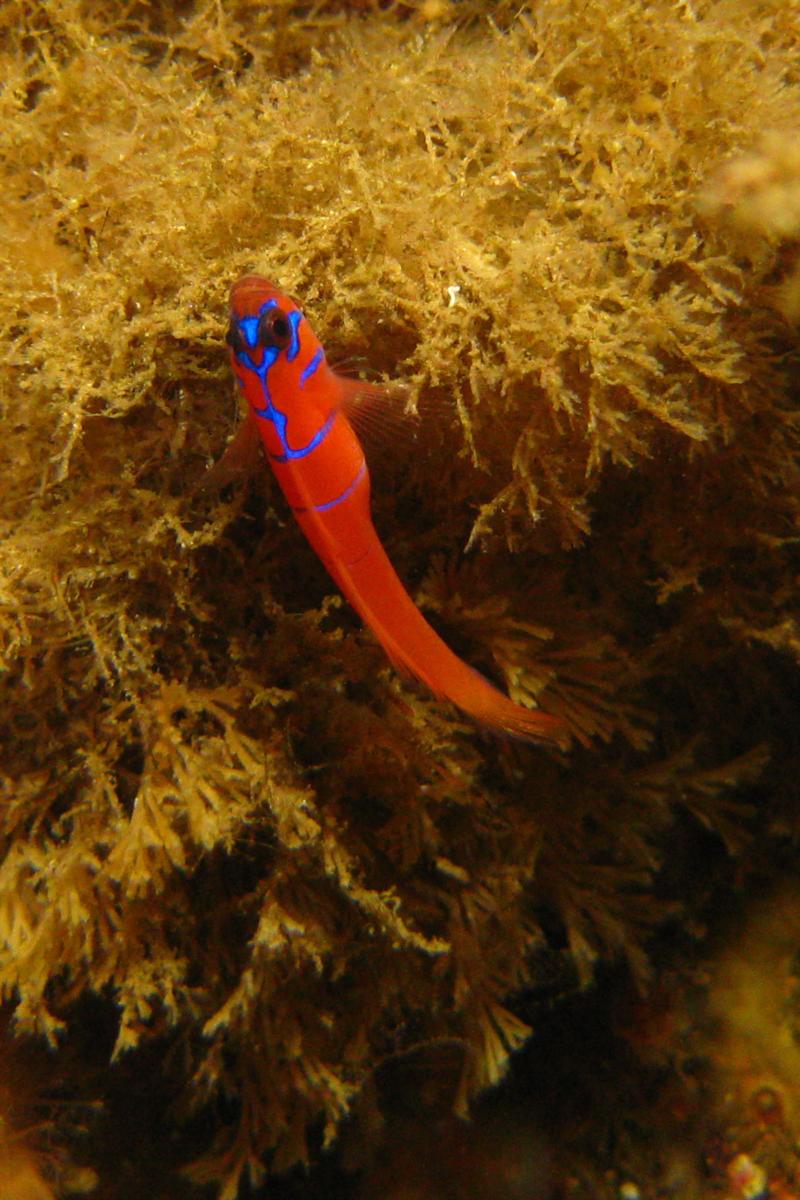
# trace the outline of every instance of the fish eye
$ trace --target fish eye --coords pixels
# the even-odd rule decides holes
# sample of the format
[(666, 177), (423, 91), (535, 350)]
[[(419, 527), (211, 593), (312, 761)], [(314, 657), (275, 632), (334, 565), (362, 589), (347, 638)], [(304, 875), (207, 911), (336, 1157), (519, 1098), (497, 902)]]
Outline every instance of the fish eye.
[(280, 308), (271, 308), (264, 312), (259, 322), (258, 331), (258, 342), (265, 348), (285, 349), (290, 345), (292, 338), (292, 329), (287, 315)]
[(225, 341), (235, 353), (240, 353), (246, 350), (245, 342), (237, 321), (231, 320), (225, 336)]

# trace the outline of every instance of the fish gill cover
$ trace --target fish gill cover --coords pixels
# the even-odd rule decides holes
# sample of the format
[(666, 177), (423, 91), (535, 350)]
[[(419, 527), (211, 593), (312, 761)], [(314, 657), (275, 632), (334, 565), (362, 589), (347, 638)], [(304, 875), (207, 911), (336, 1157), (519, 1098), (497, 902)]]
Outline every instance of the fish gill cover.
[[(625, 960), (642, 988), (651, 970), (647, 939), (667, 918), (690, 922), (700, 883), (654, 887), (679, 827), (705, 830), (751, 871), (766, 861), (769, 836), (795, 836), (797, 615), (798, 451), (795, 368), (800, 202), (797, 9), (782, 3), (447, 3), (10, 3), (0, 11), (2, 62), (0, 645), (0, 988), (16, 1035), (46, 1038), (78, 1097), (103, 1099), (127, 1064), (146, 1063), (154, 1095), (180, 1100), (210, 1134), (192, 1172), (234, 1197), (240, 1178), (305, 1159), (309, 1130), (329, 1143), (382, 1062), (417, 1047), (452, 1039), (464, 1048), (459, 1104), (499, 1080), (530, 1030), (513, 1003), (557, 962), (570, 988), (589, 984), (598, 963)], [(266, 470), (218, 493), (197, 488), (238, 420), (223, 343), (229, 283), (255, 268), (301, 299), (331, 359), (408, 383), (420, 404), (413, 435), (376, 468), (374, 518), (391, 558), (423, 610), (460, 654), (519, 700), (562, 716), (575, 738), (570, 755), (491, 739), (396, 676), (303, 542)], [(63, 1132), (50, 1177), (93, 1157)], [(150, 1048), (171, 1047), (157, 1067)]]

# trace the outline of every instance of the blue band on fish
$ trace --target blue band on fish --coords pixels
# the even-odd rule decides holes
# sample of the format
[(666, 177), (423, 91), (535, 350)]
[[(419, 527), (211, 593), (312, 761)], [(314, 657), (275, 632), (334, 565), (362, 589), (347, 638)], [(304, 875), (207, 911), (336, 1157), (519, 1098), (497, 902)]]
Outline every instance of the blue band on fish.
[(363, 462), (355, 477), (344, 491), (338, 496), (328, 501), (315, 505), (307, 507), (292, 506), (292, 511), (296, 513), (304, 513), (309, 511), (324, 512), (330, 510), (349, 497), (355, 490), (366, 474), (366, 462)]

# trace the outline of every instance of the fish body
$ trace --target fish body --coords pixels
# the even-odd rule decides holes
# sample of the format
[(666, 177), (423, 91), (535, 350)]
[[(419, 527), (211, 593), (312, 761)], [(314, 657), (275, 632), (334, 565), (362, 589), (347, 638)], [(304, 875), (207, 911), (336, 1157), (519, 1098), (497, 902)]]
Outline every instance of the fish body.
[(369, 473), (362, 446), (347, 413), (364, 386), (333, 371), (315, 334), (296, 303), (260, 275), (246, 275), (231, 290), (228, 341), (234, 374), (248, 402), (248, 419), (257, 429), (266, 457), (301, 529), (342, 593), (372, 631), (397, 669), (423, 682), (437, 697), (449, 700), (476, 721), (498, 732), (531, 740), (564, 743), (565, 731), (562, 722), (548, 714), (517, 705), (451, 651), (418, 610), (396, 573), (372, 524)]

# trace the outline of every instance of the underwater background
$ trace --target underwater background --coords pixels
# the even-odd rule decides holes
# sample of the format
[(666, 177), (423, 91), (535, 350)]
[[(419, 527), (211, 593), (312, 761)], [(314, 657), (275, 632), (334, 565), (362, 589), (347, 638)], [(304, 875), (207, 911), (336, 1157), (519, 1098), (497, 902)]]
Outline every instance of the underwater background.
[[(800, 1194), (800, 947), (798, 694), (800, 486), (797, 391), (800, 302), (800, 9), (784, 0), (343, 1), (7, 0), (0, 8), (0, 422), (0, 1200), (220, 1196), (403, 1198), (792, 1197)], [(238, 406), (224, 344), (230, 283), (255, 269), (299, 299), (334, 365), (406, 385), (415, 405), (370, 452), (375, 525), (403, 581), (447, 643), (517, 701), (560, 716), (573, 736), (568, 752), (491, 737), (396, 674), (307, 547), (266, 467), (218, 489), (203, 484), (237, 427)]]

